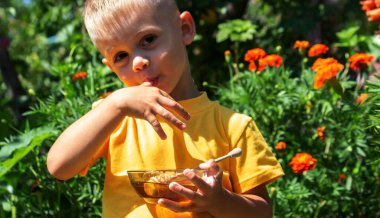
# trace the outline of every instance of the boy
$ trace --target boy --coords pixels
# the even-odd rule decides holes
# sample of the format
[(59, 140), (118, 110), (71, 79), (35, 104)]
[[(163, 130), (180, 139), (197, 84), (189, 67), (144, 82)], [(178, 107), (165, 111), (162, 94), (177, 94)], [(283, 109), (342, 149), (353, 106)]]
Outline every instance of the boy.
[[(100, 157), (106, 158), (107, 164), (103, 195), (103, 217), (270, 217), (271, 207), (265, 185), (283, 175), (283, 171), (266, 144), (251, 118), (234, 112), (208, 99), (206, 93), (200, 93), (193, 82), (186, 50), (186, 46), (192, 42), (195, 35), (195, 26), (192, 16), (187, 12), (180, 13), (174, 0), (87, 0), (84, 11), (84, 19), (87, 30), (96, 47), (104, 57), (103, 61), (128, 87), (115, 91), (85, 115), (66, 129), (59, 137), (49, 151), (47, 163), (49, 171), (56, 178), (66, 180), (78, 174), (84, 175), (89, 167)], [(208, 174), (205, 180), (195, 176), (193, 171), (187, 169), (184, 173), (199, 189), (195, 192), (173, 182), (169, 185), (170, 189), (188, 198), (191, 202), (185, 204), (171, 201), (167, 199), (159, 199), (158, 204), (147, 204), (134, 192), (127, 177), (118, 176), (118, 172), (128, 170), (190, 168), (200, 165)], [(235, 147), (241, 147), (244, 153), (240, 158), (225, 160), (218, 165), (212, 160), (227, 153)]]

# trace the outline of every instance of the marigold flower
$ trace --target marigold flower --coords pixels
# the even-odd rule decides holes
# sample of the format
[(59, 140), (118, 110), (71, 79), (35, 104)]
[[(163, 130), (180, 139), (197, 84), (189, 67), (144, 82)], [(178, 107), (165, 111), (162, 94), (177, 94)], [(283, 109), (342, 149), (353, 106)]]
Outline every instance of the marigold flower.
[(281, 56), (274, 54), (270, 54), (259, 60), (260, 63), (260, 61), (264, 62), (266, 66), (274, 67), (278, 67), (277, 68), (281, 66), (283, 61), (283, 58)]
[(286, 149), (287, 145), (284, 141), (282, 141), (278, 142), (275, 146), (275, 149), (279, 151), (284, 150)]
[(362, 104), (367, 98), (369, 94), (365, 93), (360, 94), (356, 99), (355, 102), (359, 104)]
[(262, 49), (260, 48), (256, 48), (254, 49), (248, 50), (245, 55), (245, 56), (244, 60), (249, 62), (253, 61), (258, 60), (266, 56), (266, 52)]
[(256, 71), (257, 67), (254, 61), (251, 61), (248, 67), (249, 71)]
[(293, 46), (294, 49), (299, 49), (303, 50), (309, 47), (310, 43), (307, 41), (299, 41), (297, 40)]
[(88, 78), (87, 77), (87, 73), (82, 71), (78, 72), (72, 76), (72, 80), (75, 81), (82, 79)]
[(326, 136), (325, 133), (325, 127), (324, 126), (322, 127), (318, 127), (317, 130), (317, 134), (320, 139), (320, 140), (324, 141)]
[(347, 178), (347, 177), (344, 173), (340, 173), (338, 178), (338, 182), (340, 183), (346, 180)]
[(320, 55), (321, 54), (326, 54), (329, 49), (326, 45), (322, 44), (316, 44), (314, 45), (309, 49), (308, 54), (309, 57), (315, 57)]
[(380, 21), (380, 8), (375, 8), (377, 9), (370, 10), (366, 12), (366, 14), (368, 18), (369, 21)]
[(312, 70), (316, 72), (317, 72), (322, 69), (326, 66), (333, 64), (339, 63), (336, 59), (332, 58), (319, 58), (313, 63), (312, 68)]
[(364, 0), (366, 1), (361, 1), (360, 3), (362, 6), (362, 10), (365, 11), (369, 21), (380, 21), (380, 0)]
[(361, 1), (360, 3), (362, 6), (362, 10), (366, 11), (371, 10), (377, 7), (376, 6), (376, 5), (374, 0), (364, 0), (366, 1)]
[(229, 50), (225, 50), (224, 54), (227, 58), (227, 56), (231, 56), (231, 51)]
[(364, 53), (357, 53), (353, 55), (347, 60), (350, 62), (350, 68), (354, 70), (358, 70), (361, 68), (366, 68), (370, 62), (374, 59), (374, 56), (372, 55), (368, 55)]
[(258, 62), (259, 65), (258, 68), (255, 62), (256, 61), (251, 61), (248, 68), (251, 71), (259, 71), (259, 72), (261, 71), (267, 66), (266, 62), (262, 61), (262, 60), (261, 58)]
[(323, 59), (324, 58), (320, 58), (316, 60), (312, 66), (312, 70), (316, 72), (317, 73), (314, 79), (314, 89), (318, 89), (324, 86), (325, 82), (331, 79), (336, 76), (338, 72), (342, 70), (345, 67), (333, 58), (329, 58)]
[(231, 59), (231, 51), (229, 50), (225, 50), (224, 54), (226, 62), (229, 63), (230, 63)]
[(310, 154), (306, 153), (297, 153), (292, 159), (290, 163), (290, 165), (294, 173), (301, 174), (315, 168), (316, 167), (317, 159), (313, 158)]

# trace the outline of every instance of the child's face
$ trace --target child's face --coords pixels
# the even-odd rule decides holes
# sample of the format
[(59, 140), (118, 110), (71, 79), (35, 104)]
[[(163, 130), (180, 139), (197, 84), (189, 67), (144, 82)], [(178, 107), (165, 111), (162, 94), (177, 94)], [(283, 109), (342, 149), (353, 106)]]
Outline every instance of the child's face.
[(120, 14), (120, 16), (129, 16), (128, 23), (119, 31), (118, 35), (112, 36), (113, 40), (104, 40), (96, 42), (98, 49), (104, 56), (103, 63), (110, 67), (127, 86), (135, 86), (145, 82), (149, 82), (153, 85), (169, 93), (181, 91), (192, 84), (186, 50), (186, 45), (191, 43), (195, 34), (195, 29), (193, 20), (190, 14), (185, 12), (180, 15), (177, 11), (170, 11), (163, 8), (157, 9), (148, 6), (144, 11), (134, 13), (133, 15)]

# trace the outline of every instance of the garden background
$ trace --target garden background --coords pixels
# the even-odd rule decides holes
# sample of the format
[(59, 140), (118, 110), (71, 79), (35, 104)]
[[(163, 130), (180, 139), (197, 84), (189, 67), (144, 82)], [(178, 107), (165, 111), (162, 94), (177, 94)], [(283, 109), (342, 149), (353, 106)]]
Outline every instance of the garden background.
[[(211, 98), (217, 100), (222, 104), (253, 117), (287, 175), (267, 187), (274, 204), (274, 217), (380, 217), (380, 137), (380, 94), (379, 73), (380, 39), (376, 32), (379, 28), (377, 20), (380, 16), (375, 0), (362, 1), (348, 0), (318, 0), (302, 1), (280, 0), (213, 0), (207, 1), (179, 0), (180, 9), (188, 10), (193, 14), (197, 25), (196, 41), (188, 48), (195, 81), (200, 89), (208, 92)], [(59, 181), (50, 176), (46, 167), (46, 152), (62, 130), (90, 109), (91, 103), (122, 86), (113, 73), (101, 64), (101, 57), (92, 45), (83, 27), (80, 14), (84, 1), (75, 0), (1, 0), (0, 5), (0, 176), (0, 217), (100, 217), (104, 161), (100, 162), (91, 169), (87, 177), (76, 177), (68, 181)]]

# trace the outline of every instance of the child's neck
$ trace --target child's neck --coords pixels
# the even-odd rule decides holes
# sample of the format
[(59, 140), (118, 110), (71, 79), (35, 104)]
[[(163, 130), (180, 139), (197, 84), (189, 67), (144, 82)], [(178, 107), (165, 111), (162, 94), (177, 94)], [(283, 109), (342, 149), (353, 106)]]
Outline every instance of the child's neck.
[(181, 93), (175, 92), (172, 93), (171, 96), (172, 97), (177, 101), (185, 100), (197, 97), (202, 94), (200, 93), (195, 84), (194, 84), (192, 88), (184, 90)]

